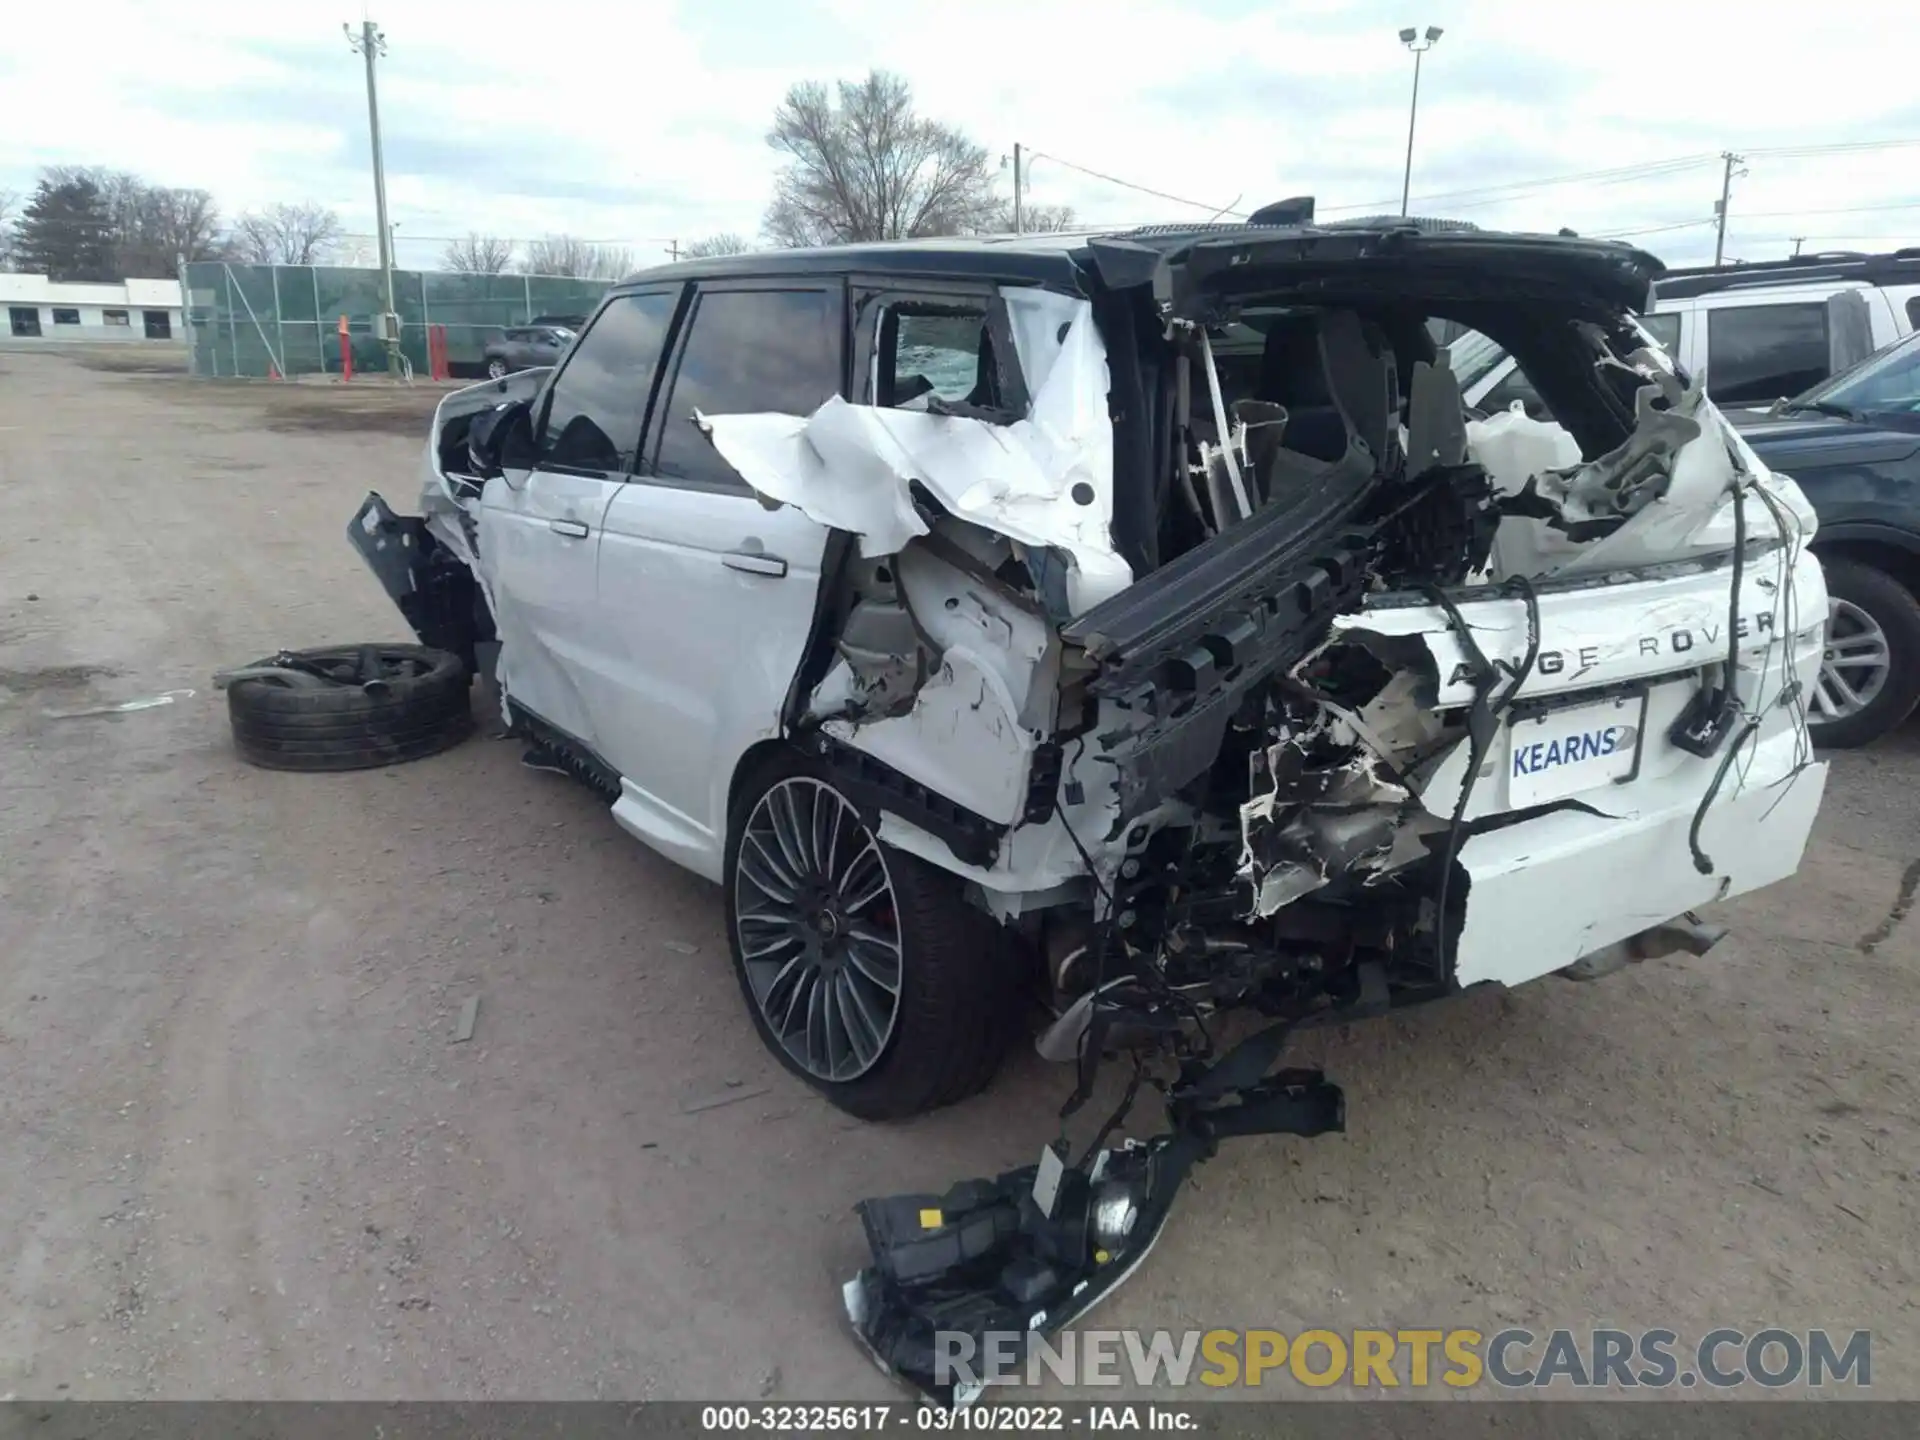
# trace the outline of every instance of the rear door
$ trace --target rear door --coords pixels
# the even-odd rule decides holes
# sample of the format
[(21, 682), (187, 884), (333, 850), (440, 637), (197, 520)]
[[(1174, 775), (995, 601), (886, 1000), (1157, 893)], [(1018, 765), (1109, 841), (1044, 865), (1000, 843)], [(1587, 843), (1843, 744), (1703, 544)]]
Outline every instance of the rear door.
[(632, 482), (619, 489), (606, 515), (598, 578), (603, 633), (614, 652), (606, 675), (604, 753), (628, 782), (619, 817), (646, 840), (699, 871), (717, 876), (732, 771), (751, 744), (780, 734), (782, 710), (811, 629), (828, 531), (793, 507), (766, 507), (718, 454), (692, 415), (773, 412), (804, 416), (846, 388), (844, 285), (835, 280), (812, 283), (735, 281), (700, 285), (680, 329), (649, 428), (648, 449)]
[(502, 647), (500, 671), (509, 699), (592, 750), (600, 751), (600, 717), (593, 702), (607, 663), (605, 639), (597, 632), (596, 569), (603, 517), (634, 465), (658, 366), (676, 309), (680, 286), (616, 297), (606, 305), (535, 404), (533, 465), (488, 480), (481, 501), (479, 549), (491, 588)]

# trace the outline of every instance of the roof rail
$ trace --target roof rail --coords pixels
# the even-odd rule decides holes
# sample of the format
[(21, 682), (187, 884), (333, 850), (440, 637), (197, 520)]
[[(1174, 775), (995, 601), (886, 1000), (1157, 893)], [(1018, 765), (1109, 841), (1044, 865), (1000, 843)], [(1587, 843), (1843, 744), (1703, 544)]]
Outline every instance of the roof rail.
[(1909, 247), (1879, 254), (1855, 251), (1817, 252), (1773, 260), (1716, 266), (1676, 267), (1668, 270), (1654, 285), (1661, 298), (1686, 298), (1733, 288), (1758, 287), (1816, 281), (1857, 281), (1872, 285), (1895, 283), (1920, 283), (1920, 247)]

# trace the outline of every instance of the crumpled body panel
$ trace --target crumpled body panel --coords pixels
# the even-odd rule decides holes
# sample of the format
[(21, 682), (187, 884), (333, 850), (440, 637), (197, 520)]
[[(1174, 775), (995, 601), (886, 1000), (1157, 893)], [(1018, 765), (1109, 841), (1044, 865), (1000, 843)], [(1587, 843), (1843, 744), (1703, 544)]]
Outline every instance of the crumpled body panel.
[(716, 449), (764, 498), (795, 506), (821, 523), (857, 535), (863, 556), (892, 555), (930, 528), (910, 492), (921, 484), (948, 513), (1027, 546), (1059, 549), (1072, 558), (1067, 584), (1069, 606), (1076, 614), (1124, 588), (1134, 576), (1112, 544), (1112, 434), (1106, 411), (1109, 382), (1105, 350), (1087, 301), (1032, 291), (1010, 307), (1033, 322), (1013, 329), (1034, 396), (1029, 417), (1004, 425), (982, 419), (862, 406), (833, 398), (806, 417), (779, 414), (702, 416)]

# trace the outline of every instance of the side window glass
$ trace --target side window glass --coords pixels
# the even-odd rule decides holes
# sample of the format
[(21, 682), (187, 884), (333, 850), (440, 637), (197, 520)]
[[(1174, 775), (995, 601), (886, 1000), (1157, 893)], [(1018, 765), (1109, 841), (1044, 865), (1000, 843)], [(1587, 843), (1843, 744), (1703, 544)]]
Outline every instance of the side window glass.
[(661, 407), (654, 472), (662, 480), (741, 488), (743, 483), (693, 421), (694, 411), (710, 415), (773, 412), (804, 416), (841, 391), (841, 297), (836, 290), (716, 290), (703, 292), (696, 301), (669, 395)]
[(882, 318), (882, 335), (878, 355), (876, 403), (889, 408), (924, 410), (930, 397), (952, 402), (991, 403), (981, 393), (993, 384), (984, 312), (936, 306), (902, 305), (891, 307)]
[(1516, 366), (1486, 394), (1480, 403), (1480, 408), (1490, 416), (1509, 409), (1515, 401), (1521, 402), (1526, 413), (1536, 419), (1550, 418), (1543, 402), (1522, 369)]
[(644, 423), (647, 401), (675, 308), (677, 293), (668, 292), (619, 297), (604, 309), (577, 346), (572, 349), (549, 394), (538, 445), (537, 464), (618, 476), (631, 471)]
[(1677, 360), (1681, 323), (1681, 316), (1677, 313), (1647, 314), (1641, 317), (1642, 326), (1654, 337), (1668, 354)]
[(1707, 385), (1715, 401), (1760, 401), (1795, 395), (1825, 378), (1831, 370), (1826, 306), (1818, 303), (1719, 308), (1708, 311)]

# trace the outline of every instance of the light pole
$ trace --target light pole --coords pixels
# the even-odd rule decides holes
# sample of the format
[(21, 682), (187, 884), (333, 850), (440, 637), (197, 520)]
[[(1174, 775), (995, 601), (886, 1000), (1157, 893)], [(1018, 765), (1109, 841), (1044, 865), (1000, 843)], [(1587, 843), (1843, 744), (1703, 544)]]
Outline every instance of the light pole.
[(1426, 26), (1423, 35), (1414, 28), (1406, 28), (1399, 31), (1400, 41), (1415, 54), (1415, 65), (1404, 177), (1401, 216), (1406, 216), (1408, 212), (1411, 170), (1413, 155), (1421, 63), (1424, 53), (1438, 41), (1443, 32), (1440, 26)]
[[(1030, 151), (1023, 152), (1023, 144), (1016, 142), (1013, 147), (1011, 159), (1013, 182), (1013, 228), (1016, 235), (1024, 234), (1024, 186), (1026, 173), (1034, 156)], [(1001, 158), (1001, 168), (1006, 169), (1009, 158), (1004, 154)]]
[(390, 375), (401, 370), (400, 350), (393, 275), (393, 235), (388, 221), (383, 158), (377, 102), (375, 61), (386, 49), (385, 37), (373, 21), (367, 19), (356, 36), (351, 26), (342, 23), (351, 50), (364, 56), (365, 65), (380, 264), (383, 273), (386, 314), (376, 322), (376, 334), (385, 344)]

